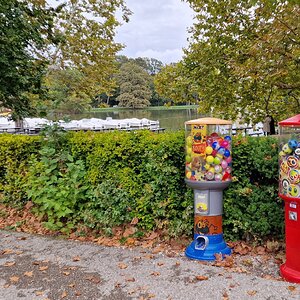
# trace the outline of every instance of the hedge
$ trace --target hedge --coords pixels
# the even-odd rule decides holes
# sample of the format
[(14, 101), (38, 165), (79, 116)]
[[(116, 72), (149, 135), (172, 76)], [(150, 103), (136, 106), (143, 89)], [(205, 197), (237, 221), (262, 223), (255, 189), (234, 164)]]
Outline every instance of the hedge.
[[(0, 134), (0, 186), (3, 196), (1, 201), (11, 206), (17, 206), (21, 208), (30, 200), (34, 203), (33, 211), (43, 216), (47, 227), (54, 230), (69, 231), (83, 225), (109, 233), (113, 227), (129, 223), (135, 218), (140, 228), (146, 230), (162, 229), (172, 236), (192, 235), (193, 225), (193, 191), (186, 187), (184, 180), (184, 131), (168, 132), (158, 134), (147, 131), (127, 132), (109, 132), (105, 133), (83, 132), (62, 134), (54, 130), (47, 138), (4, 134)], [(233, 182), (224, 193), (224, 208), (223, 227), (226, 237), (232, 239), (264, 239), (270, 237), (282, 238), (283, 232), (283, 204), (277, 195), (278, 176), (277, 153), (277, 139), (269, 137), (234, 137), (233, 142)]]

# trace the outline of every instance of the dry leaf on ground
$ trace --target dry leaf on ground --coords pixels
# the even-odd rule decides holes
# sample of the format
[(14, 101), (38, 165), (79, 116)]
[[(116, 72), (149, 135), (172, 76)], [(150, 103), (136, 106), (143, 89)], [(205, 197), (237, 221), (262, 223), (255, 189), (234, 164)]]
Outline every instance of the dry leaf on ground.
[(33, 276), (33, 271), (27, 271), (29, 272), (25, 272), (24, 275), (24, 276), (31, 277)]
[(209, 278), (209, 277), (201, 275), (197, 275), (196, 278), (198, 281), (202, 281), (210, 279)]
[(118, 266), (120, 269), (125, 269), (129, 266), (127, 264), (123, 263), (119, 263)]

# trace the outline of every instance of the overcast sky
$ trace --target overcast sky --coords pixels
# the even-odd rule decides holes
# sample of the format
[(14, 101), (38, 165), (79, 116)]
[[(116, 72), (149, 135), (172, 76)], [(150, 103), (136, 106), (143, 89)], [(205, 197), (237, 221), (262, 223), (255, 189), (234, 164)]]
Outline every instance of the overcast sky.
[(188, 37), (187, 28), (191, 26), (193, 22), (193, 12), (187, 3), (180, 0), (126, 0), (127, 5), (132, 12), (129, 23), (126, 23), (119, 27), (117, 32), (116, 41), (126, 45), (125, 49), (119, 53), (133, 58), (140, 57), (156, 58), (164, 63), (178, 62), (181, 58), (183, 53), (182, 48), (187, 46), (187, 39)]

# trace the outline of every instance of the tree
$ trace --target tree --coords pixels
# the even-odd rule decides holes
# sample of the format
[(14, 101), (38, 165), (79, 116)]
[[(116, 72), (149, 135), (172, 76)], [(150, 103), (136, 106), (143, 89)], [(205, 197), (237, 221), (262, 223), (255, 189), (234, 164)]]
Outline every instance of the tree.
[(118, 103), (119, 101), (119, 106), (123, 107), (138, 108), (143, 108), (149, 106), (150, 104), (151, 91), (149, 87), (150, 81), (150, 75), (140, 67), (135, 64), (131, 62), (129, 62), (122, 65), (119, 73), (117, 76), (117, 80), (120, 87), (120, 94), (117, 98)]
[(117, 11), (122, 11), (122, 16), (124, 21), (128, 21), (128, 17), (131, 13), (124, 4), (124, 0), (66, 0), (60, 13), (55, 20), (56, 31), (63, 37), (63, 40), (57, 47), (49, 49), (49, 54), (53, 65), (62, 69), (70, 67), (75, 68), (85, 76), (81, 86), (82, 92), (92, 97), (104, 92), (108, 93), (112, 91), (115, 86), (112, 74), (116, 72), (117, 68), (116, 61), (116, 55), (124, 46), (114, 41), (116, 28), (121, 24), (116, 18)]
[(162, 68), (162, 70), (155, 76), (154, 80), (155, 88), (159, 95), (164, 98), (177, 103), (183, 103), (188, 104), (196, 102), (198, 98), (197, 87), (189, 77), (188, 70), (184, 66), (182, 61), (178, 63), (171, 64)]
[(246, 121), (259, 121), (267, 114), (271, 114), (278, 119), (300, 112), (300, 86), (299, 61), (300, 46), (299, 36), (300, 10), (298, 1), (273, 0), (256, 0), (252, 1), (230, 0), (187, 0), (196, 13), (196, 21), (192, 29), (192, 36), (188, 49), (186, 49), (183, 64), (191, 81), (198, 87), (200, 106), (204, 112), (214, 112), (214, 115), (235, 119), (242, 116)]
[(45, 49), (47, 45), (54, 45), (57, 41), (56, 37), (53, 31), (53, 18), (58, 11), (51, 8), (47, 9), (36, 1), (6, 0), (0, 0), (0, 66), (0, 96), (1, 106), (12, 109), (14, 115), (17, 119), (31, 113), (32, 109), (28, 95), (29, 93), (37, 95), (44, 95), (41, 83), (47, 64), (47, 60), (41, 55)]
[(67, 68), (65, 69), (52, 69), (48, 71), (48, 75), (46, 78), (45, 84), (48, 90), (48, 101), (42, 103), (43, 107), (39, 107), (41, 111), (46, 110), (45, 109), (58, 112), (78, 113), (90, 108), (91, 99), (84, 91), (81, 87), (86, 78), (78, 69), (72, 68)]

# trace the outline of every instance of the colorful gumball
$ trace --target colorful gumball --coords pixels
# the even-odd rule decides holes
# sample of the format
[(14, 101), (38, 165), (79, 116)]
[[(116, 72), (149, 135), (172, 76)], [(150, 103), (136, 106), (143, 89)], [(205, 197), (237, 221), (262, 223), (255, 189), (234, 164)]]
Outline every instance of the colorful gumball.
[(212, 166), (210, 164), (206, 163), (204, 166), (205, 169), (208, 170), (210, 170), (208, 169)]
[(226, 173), (230, 174), (232, 171), (233, 170), (229, 167), (228, 166), (225, 170), (225, 174)]
[(214, 175), (215, 171), (215, 168), (214, 167), (210, 167), (208, 171), (209, 172), (213, 173)]
[(225, 172), (222, 178), (222, 181), (226, 181), (231, 180), (231, 175), (229, 173)]
[(207, 172), (205, 175), (206, 179), (209, 180), (213, 180), (214, 178), (214, 174), (211, 172)]
[(217, 154), (217, 150), (213, 150), (212, 152), (212, 156), (215, 157)]
[(224, 169), (226, 169), (228, 166), (228, 164), (226, 160), (223, 160), (221, 163), (221, 167)]
[(213, 152), (213, 148), (211, 146), (207, 146), (205, 150), (205, 153), (209, 155)]
[(219, 137), (218, 133), (215, 132), (211, 134), (211, 137), (215, 138)]
[(224, 155), (225, 157), (229, 157), (231, 153), (230, 152), (228, 149), (225, 149)]
[(230, 164), (232, 161), (232, 157), (230, 156), (225, 159), (228, 164)]
[(214, 161), (214, 157), (210, 155), (206, 157), (206, 161), (208, 164), (212, 164)]
[(217, 174), (218, 173), (222, 172), (222, 169), (221, 165), (215, 165), (214, 170)]
[(212, 148), (216, 150), (218, 150), (220, 147), (219, 143), (215, 141), (215, 142), (212, 143)]
[(229, 136), (225, 136), (224, 139), (225, 140), (229, 142), (230, 144), (231, 140), (231, 137)]
[(224, 139), (220, 144), (221, 147), (226, 148), (228, 147), (229, 143), (228, 141)]
[(290, 148), (288, 144), (285, 144), (284, 146), (283, 144), (282, 151), (288, 154), (292, 153), (293, 150)]
[[(226, 149), (224, 147), (220, 147), (217, 151), (219, 152), (217, 153), (223, 156), (225, 153)], [(228, 149), (227, 151), (229, 151)]]
[(222, 175), (220, 174), (215, 174), (214, 178), (216, 182), (217, 181), (221, 181), (222, 179)]
[(298, 144), (298, 142), (297, 141), (292, 139), (293, 140), (289, 140), (288, 143), (289, 148), (292, 148), (290, 149), (295, 150), (297, 148)]
[(221, 161), (221, 159), (217, 156), (216, 156), (213, 161), (214, 164), (216, 165), (220, 165)]

